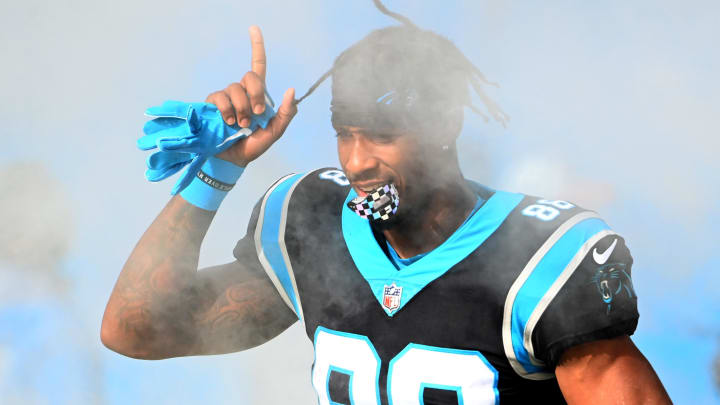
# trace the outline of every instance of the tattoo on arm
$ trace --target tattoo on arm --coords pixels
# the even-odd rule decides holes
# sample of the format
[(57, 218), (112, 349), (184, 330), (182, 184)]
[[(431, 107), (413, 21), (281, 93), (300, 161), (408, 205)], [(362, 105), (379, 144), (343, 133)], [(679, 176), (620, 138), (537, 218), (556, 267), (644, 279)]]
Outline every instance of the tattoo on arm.
[(198, 323), (202, 332), (200, 350), (205, 353), (222, 353), (247, 349), (263, 343), (271, 339), (288, 327), (295, 320), (294, 315), (275, 292), (273, 287), (269, 280), (259, 278), (229, 286), (218, 298), (211, 307), (199, 315)]
[(181, 353), (193, 345), (195, 339), (188, 324), (192, 319), (191, 309), (203, 304), (201, 291), (192, 291), (196, 275), (200, 245), (214, 214), (190, 205), (176, 195), (167, 205), (141, 238), (125, 264), (108, 303), (104, 323), (108, 321), (110, 330), (117, 332), (119, 343), (127, 342), (130, 354), (140, 357), (152, 356), (165, 357), (172, 353)]
[(132, 253), (121, 273), (107, 307), (103, 328), (107, 322), (114, 332), (120, 353), (143, 358), (162, 358), (186, 355), (222, 353), (246, 349), (267, 341), (287, 328), (295, 319), (294, 313), (285, 305), (272, 284), (256, 266), (242, 266), (237, 262), (197, 272), (200, 245), (214, 214), (201, 210), (175, 197), (147, 230)]

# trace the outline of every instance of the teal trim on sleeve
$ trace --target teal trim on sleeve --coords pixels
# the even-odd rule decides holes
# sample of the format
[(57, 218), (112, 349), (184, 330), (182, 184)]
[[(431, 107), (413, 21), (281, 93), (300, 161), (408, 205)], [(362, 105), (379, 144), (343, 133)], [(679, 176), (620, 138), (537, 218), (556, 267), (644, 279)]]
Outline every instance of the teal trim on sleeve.
[(544, 256), (533, 270), (518, 292), (512, 306), (512, 325), (511, 334), (513, 351), (517, 360), (528, 373), (549, 372), (542, 367), (532, 363), (530, 354), (524, 344), (524, 338), (529, 319), (542, 299), (574, 257), (591, 238), (602, 231), (609, 230), (608, 224), (598, 218), (589, 218), (575, 225), (558, 240)]
[(298, 294), (293, 285), (293, 280), (294, 276), (286, 264), (287, 253), (284, 250), (284, 240), (281, 240), (281, 236), (284, 232), (284, 225), (282, 218), (288, 213), (284, 212), (286, 206), (286, 200), (291, 194), (295, 184), (304, 178), (305, 174), (296, 174), (287, 178), (274, 188), (266, 200), (260, 240), (262, 245), (262, 250), (273, 271), (285, 292), (291, 301), (296, 313), (299, 317), (301, 312), (299, 302)]

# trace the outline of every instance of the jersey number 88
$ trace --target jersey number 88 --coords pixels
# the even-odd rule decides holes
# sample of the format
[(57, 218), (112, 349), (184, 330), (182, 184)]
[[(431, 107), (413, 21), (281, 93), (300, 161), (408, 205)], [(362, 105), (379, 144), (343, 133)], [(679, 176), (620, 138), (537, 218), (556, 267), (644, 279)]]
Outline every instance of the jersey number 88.
[(549, 221), (554, 219), (558, 216), (560, 212), (559, 210), (566, 210), (574, 207), (574, 205), (566, 201), (558, 200), (553, 201), (541, 199), (535, 204), (530, 205), (523, 209), (522, 214), (528, 216), (537, 218), (543, 221)]

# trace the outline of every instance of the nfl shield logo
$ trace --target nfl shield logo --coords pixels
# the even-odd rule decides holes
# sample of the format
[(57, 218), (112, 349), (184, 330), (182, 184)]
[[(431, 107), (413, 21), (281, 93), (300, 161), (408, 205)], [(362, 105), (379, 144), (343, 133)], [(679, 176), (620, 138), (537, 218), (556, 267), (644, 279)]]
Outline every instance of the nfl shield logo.
[(383, 306), (388, 310), (392, 311), (399, 308), (401, 300), (402, 290), (404, 288), (398, 286), (393, 282), (390, 286), (386, 285), (384, 287), (383, 302)]

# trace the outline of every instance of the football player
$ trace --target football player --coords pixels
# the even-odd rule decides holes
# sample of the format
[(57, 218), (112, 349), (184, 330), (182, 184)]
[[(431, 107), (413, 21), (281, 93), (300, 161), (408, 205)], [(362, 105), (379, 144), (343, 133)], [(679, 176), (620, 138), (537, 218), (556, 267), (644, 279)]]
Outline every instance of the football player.
[[(237, 244), (232, 263), (196, 271), (201, 243), (217, 208), (195, 203), (194, 196), (175, 195), (140, 239), (121, 272), (106, 308), (101, 334), (104, 345), (131, 358), (155, 359), (246, 350), (270, 340), (296, 322), (301, 322), (315, 347), (312, 381), (320, 404), (427, 404), (570, 403), (574, 404), (669, 403), (669, 398), (651, 366), (629, 338), (637, 326), (636, 297), (631, 278), (632, 259), (624, 239), (612, 231), (598, 215), (568, 202), (494, 190), (465, 178), (460, 171), (455, 141), (462, 127), (463, 107), (470, 104), (469, 87), (475, 88), (494, 119), (505, 120), (503, 113), (482, 92), (483, 76), (452, 43), (395, 15), (404, 25), (377, 30), (341, 54), (325, 77), (332, 77), (332, 123), (337, 132), (339, 167), (287, 175), (273, 183), (254, 208), (246, 235)], [(288, 89), (271, 123), (210, 160), (194, 179), (220, 202), (244, 167), (264, 153), (285, 131), (297, 110), (293, 89)], [(263, 114), (266, 59), (260, 28), (251, 27), (252, 67), (242, 80), (208, 96), (227, 124), (247, 127), (253, 114)]]

